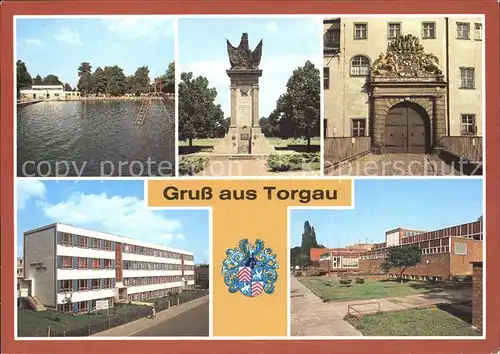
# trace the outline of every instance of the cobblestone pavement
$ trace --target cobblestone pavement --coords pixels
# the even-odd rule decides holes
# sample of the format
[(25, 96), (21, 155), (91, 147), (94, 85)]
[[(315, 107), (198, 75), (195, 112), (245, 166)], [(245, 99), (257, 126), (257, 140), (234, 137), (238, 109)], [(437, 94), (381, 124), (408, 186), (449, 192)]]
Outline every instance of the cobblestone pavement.
[(345, 164), (334, 170), (327, 171), (326, 175), (333, 176), (457, 176), (464, 175), (462, 167), (458, 164), (454, 167), (453, 165), (449, 165), (435, 155), (413, 154), (385, 154), (379, 155), (369, 154), (356, 161), (352, 161)]
[(210, 161), (205, 170), (199, 173), (198, 176), (209, 176), (213, 177), (232, 176), (246, 176), (250, 177), (257, 176), (268, 176), (272, 177), (281, 176), (294, 176), (298, 177), (303, 176), (319, 176), (321, 171), (304, 171), (282, 172), (277, 173), (269, 171), (266, 160), (216, 160), (214, 161)]

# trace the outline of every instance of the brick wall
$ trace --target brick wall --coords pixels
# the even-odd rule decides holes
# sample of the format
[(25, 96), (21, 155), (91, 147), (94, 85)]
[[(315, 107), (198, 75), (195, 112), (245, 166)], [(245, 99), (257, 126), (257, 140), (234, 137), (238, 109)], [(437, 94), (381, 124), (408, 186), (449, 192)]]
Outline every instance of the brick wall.
[(472, 299), (472, 309), (473, 313), (472, 320), (472, 325), (480, 329), (482, 329), (483, 310), (483, 306), (482, 302), (483, 298), (483, 286), (482, 282), (483, 276), (482, 269), (482, 262), (474, 262), (473, 265), (473, 276)]
[[(404, 274), (416, 276), (425, 276), (440, 277), (444, 280), (448, 280), (450, 277), (450, 255), (446, 253), (440, 253), (442, 254), (422, 255), (422, 262), (416, 266), (407, 269)], [(375, 259), (373, 260), (360, 260), (360, 264), (359, 271), (366, 273), (377, 274), (382, 273), (380, 266), (384, 259)]]
[[(471, 262), (478, 262), (482, 261), (482, 251), (483, 245), (482, 241), (477, 241), (472, 239), (464, 238), (452, 238), (450, 251), (451, 257), (450, 262), (451, 268), (450, 272), (452, 276), (461, 275), (471, 275), (473, 270)], [(463, 243), (467, 245), (467, 255), (454, 255), (455, 247), (455, 243)]]

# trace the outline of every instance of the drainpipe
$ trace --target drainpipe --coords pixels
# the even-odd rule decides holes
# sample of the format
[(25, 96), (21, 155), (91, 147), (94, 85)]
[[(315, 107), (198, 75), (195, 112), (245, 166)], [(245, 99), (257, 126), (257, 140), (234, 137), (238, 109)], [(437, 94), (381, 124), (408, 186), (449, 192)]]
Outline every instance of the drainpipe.
[(346, 34), (345, 30), (346, 26), (344, 22), (341, 28), (342, 32), (341, 34), (343, 41), (343, 45), (341, 49), (340, 56), (341, 54), (343, 58), (342, 65), (342, 86), (343, 84), (342, 91), (343, 96), (342, 113), (342, 137), (346, 137), (345, 133), (346, 109), (345, 110), (346, 104), (345, 100), (346, 98), (346, 51), (345, 53), (346, 47)]
[(446, 48), (446, 79), (448, 83), (446, 92), (447, 108), (446, 106), (447, 118), (447, 136), (450, 136), (450, 125), (451, 121), (450, 116), (450, 90), (449, 86), (450, 78), (450, 67), (449, 58), (450, 60), (449, 51), (449, 18), (447, 17), (445, 18), (446, 30), (446, 40), (445, 38), (446, 44), (445, 42)]

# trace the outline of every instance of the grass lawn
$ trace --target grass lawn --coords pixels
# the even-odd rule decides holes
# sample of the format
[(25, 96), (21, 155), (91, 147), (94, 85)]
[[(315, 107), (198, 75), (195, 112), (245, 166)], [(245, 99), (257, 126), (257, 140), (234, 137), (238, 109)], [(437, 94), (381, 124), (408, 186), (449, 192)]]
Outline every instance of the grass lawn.
[[(355, 284), (354, 278), (350, 286), (341, 286), (338, 277), (299, 277), (298, 280), (311, 290), (317, 296), (325, 302), (330, 301), (349, 301), (373, 299), (378, 299), (388, 297), (395, 297), (412, 295), (432, 291), (439, 289), (439, 285), (434, 285), (418, 282), (413, 282), (401, 283), (390, 280), (376, 280), (365, 279), (364, 284)], [(330, 282), (330, 286), (327, 286), (328, 282)]]
[(365, 336), (480, 336), (481, 332), (472, 328), (468, 322), (464, 321), (444, 310), (436, 308), (427, 308), (423, 309), (416, 309), (394, 312), (390, 312), (363, 316), (361, 321), (352, 317), (345, 319)]
[[(57, 333), (67, 330), (78, 329), (94, 322), (100, 321), (107, 316), (106, 311), (102, 311), (98, 314), (66, 315), (60, 312), (50, 310), (39, 312), (24, 308), (18, 308), (18, 336), (28, 337), (37, 336), (47, 336), (49, 325), (52, 332)], [(118, 305), (109, 310), (110, 315), (114, 314), (118, 315), (136, 311), (147, 306), (124, 304), (126, 305)]]

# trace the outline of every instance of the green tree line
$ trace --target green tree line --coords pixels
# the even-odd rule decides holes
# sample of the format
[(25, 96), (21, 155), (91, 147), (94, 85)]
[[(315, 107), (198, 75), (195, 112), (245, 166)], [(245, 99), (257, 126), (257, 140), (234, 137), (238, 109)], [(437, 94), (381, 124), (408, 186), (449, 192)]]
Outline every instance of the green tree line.
[[(308, 60), (304, 65), (293, 71), (286, 85), (286, 91), (277, 99), (276, 107), (269, 117), (261, 117), (260, 126), (264, 134), (268, 137), (293, 138), (306, 138), (309, 145), (311, 137), (320, 136), (320, 71)], [(228, 131), (230, 118), (225, 117), (220, 106), (215, 103), (217, 92), (215, 88), (211, 87), (207, 78), (202, 76), (195, 77), (191, 72), (181, 73), (181, 79), (179, 85), (179, 140), (188, 142), (191, 147), (193, 139), (220, 138)]]
[[(149, 92), (155, 88), (151, 86), (150, 72), (147, 66), (142, 66), (137, 69), (133, 75), (125, 76), (123, 69), (116, 65), (112, 66), (98, 67), (93, 71), (90, 62), (82, 62), (77, 70), (79, 80), (76, 87), (72, 87), (68, 83), (64, 83), (59, 79), (57, 75), (50, 74), (44, 77), (37, 75), (33, 78), (29, 72), (26, 64), (19, 59), (16, 66), (17, 74), (17, 96), (20, 97), (20, 90), (29, 88), (33, 85), (63, 85), (66, 91), (80, 91), (82, 95), (100, 95), (121, 96), (127, 94), (138, 95)], [(157, 91), (167, 93), (175, 93), (175, 63), (171, 62), (164, 74), (155, 79)]]

